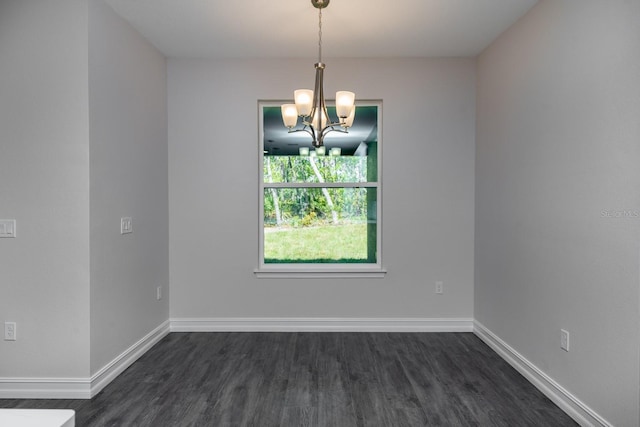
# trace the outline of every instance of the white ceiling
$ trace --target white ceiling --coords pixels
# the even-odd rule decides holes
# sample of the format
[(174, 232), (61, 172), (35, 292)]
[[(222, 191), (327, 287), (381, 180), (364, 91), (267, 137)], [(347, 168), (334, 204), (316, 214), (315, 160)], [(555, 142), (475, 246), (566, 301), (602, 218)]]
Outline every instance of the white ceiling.
[[(106, 0), (114, 9), (168, 57), (223, 58), (313, 58), (317, 56), (318, 31), (318, 12), (308, 0)], [(536, 0), (331, 0), (330, 4), (323, 12), (323, 58), (336, 57), (427, 57), (476, 56), (497, 37), (535, 4)]]

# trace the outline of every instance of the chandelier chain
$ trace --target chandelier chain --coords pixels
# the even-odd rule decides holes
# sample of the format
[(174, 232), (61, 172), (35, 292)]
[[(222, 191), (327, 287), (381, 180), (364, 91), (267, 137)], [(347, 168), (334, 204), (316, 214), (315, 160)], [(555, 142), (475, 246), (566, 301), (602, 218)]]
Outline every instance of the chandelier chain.
[(319, 40), (318, 45), (319, 51), (318, 62), (321, 63), (322, 61), (322, 8), (319, 8), (319, 25), (318, 38)]

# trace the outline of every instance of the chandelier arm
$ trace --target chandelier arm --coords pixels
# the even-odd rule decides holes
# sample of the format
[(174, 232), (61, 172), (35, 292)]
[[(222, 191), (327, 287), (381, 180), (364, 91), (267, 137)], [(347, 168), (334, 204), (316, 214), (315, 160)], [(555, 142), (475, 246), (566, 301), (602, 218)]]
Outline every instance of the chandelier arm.
[(337, 126), (339, 124), (332, 124), (330, 125), (325, 127), (322, 131), (322, 137), (326, 136), (328, 133), (332, 132), (336, 132), (346, 134), (350, 133), (345, 129), (337, 129), (333, 126)]
[(326, 125), (325, 128), (331, 128), (339, 126), (341, 128), (343, 128), (344, 129), (334, 129), (337, 131), (344, 131), (345, 133), (349, 133), (348, 132), (347, 128), (344, 128), (344, 122), (333, 122)]
[[(306, 126), (302, 129), (289, 129), (288, 133), (305, 132), (309, 134), (315, 141), (315, 137), (314, 132), (313, 132), (306, 127), (308, 126)], [(313, 129), (312, 127), (311, 129)]]
[(289, 129), (288, 133), (305, 132), (311, 136), (312, 140), (312, 144), (315, 148), (322, 145), (323, 137), (322, 131), (319, 132), (311, 123), (304, 121), (303, 123), (304, 127), (301, 129)]

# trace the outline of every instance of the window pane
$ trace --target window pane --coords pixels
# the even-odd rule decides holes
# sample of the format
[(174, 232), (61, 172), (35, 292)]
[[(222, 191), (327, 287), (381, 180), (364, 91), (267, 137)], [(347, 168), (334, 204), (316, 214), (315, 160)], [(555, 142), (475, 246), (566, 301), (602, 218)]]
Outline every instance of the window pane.
[[(283, 125), (280, 106), (263, 106), (263, 182), (267, 184), (272, 183), (298, 183), (313, 182), (344, 183), (377, 182), (377, 174), (378, 106), (357, 106), (354, 124), (346, 133), (338, 131), (343, 128), (335, 126), (336, 131), (327, 132), (324, 139), (325, 156), (318, 153), (311, 143), (311, 137), (306, 131), (291, 132)], [(328, 107), (328, 115), (335, 118), (335, 107)], [(300, 148), (309, 149), (309, 155), (300, 156)], [(340, 155), (330, 155), (331, 149), (340, 149)], [(303, 129), (302, 119), (298, 118), (297, 130)]]
[(377, 263), (377, 237), (376, 232), (377, 192), (376, 188), (267, 188), (264, 193), (264, 263)]
[(367, 170), (371, 161), (367, 157), (353, 156), (325, 156), (321, 157), (305, 156), (270, 156), (264, 155), (264, 180), (265, 184), (274, 183), (291, 183), (320, 182), (338, 183), (369, 182)]

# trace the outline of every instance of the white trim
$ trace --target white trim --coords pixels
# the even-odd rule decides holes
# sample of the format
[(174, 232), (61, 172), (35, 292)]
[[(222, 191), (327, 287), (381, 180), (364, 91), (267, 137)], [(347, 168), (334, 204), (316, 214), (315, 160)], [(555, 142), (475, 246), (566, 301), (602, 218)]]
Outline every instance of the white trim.
[[(329, 183), (325, 182), (264, 183), (264, 107), (276, 107), (291, 101), (263, 100), (258, 100), (258, 149), (259, 155), (257, 171), (258, 177), (259, 206), (258, 213), (258, 268), (254, 269), (255, 278), (384, 278), (387, 272), (382, 267), (382, 237), (383, 233), (382, 220), (382, 176), (383, 166), (382, 162), (383, 134), (382, 116), (383, 118), (383, 99), (371, 100), (356, 100), (355, 105), (363, 107), (371, 106), (377, 108), (377, 181), (350, 183)], [(313, 270), (320, 264), (306, 265), (307, 273), (289, 272), (288, 268), (295, 270), (304, 265), (300, 264), (280, 264), (281, 271), (270, 271), (271, 264), (264, 264), (264, 194), (266, 188), (308, 188), (376, 188), (376, 199), (375, 203), (376, 217), (375, 221), (376, 227), (376, 271), (361, 271), (365, 263), (325, 264), (330, 270), (326, 272), (317, 272)], [(336, 271), (330, 269), (336, 267)]]
[(91, 386), (89, 378), (0, 378), (0, 399), (91, 399)]
[(263, 183), (264, 188), (303, 188), (301, 189), (310, 188), (375, 188), (379, 186), (378, 181), (372, 182), (285, 182), (267, 183)]
[(159, 341), (169, 333), (171, 323), (167, 320), (118, 356), (89, 378), (0, 378), (0, 398), (5, 399), (89, 399), (95, 396), (114, 379)]
[(320, 268), (315, 264), (303, 264), (301, 265), (289, 265), (288, 267), (274, 266), (266, 266), (254, 270), (254, 275), (258, 278), (289, 279), (310, 278), (310, 279), (321, 278), (384, 278), (388, 270), (381, 268), (376, 265), (372, 268), (363, 268), (365, 267), (356, 268), (352, 267), (340, 268), (341, 266), (332, 265), (322, 266), (327, 268)]
[(171, 322), (171, 332), (473, 332), (473, 319), (469, 318), (173, 318)]
[(612, 427), (612, 425), (563, 387), (551, 377), (537, 367), (490, 330), (483, 325), (479, 321), (474, 321), (474, 333), (514, 368), (519, 372), (531, 383), (551, 400), (573, 419), (582, 426), (601, 427)]
[(471, 318), (174, 318), (164, 322), (106, 365), (90, 378), (0, 378), (0, 399), (89, 399), (95, 396), (114, 379), (170, 332), (473, 332), (523, 376), (572, 418), (582, 426), (601, 427), (613, 427), (611, 424), (519, 353), (481, 323)]
[(143, 355), (152, 347), (170, 332), (170, 323), (168, 319), (130, 347), (106, 365), (91, 377), (91, 397), (95, 396), (121, 373)]

